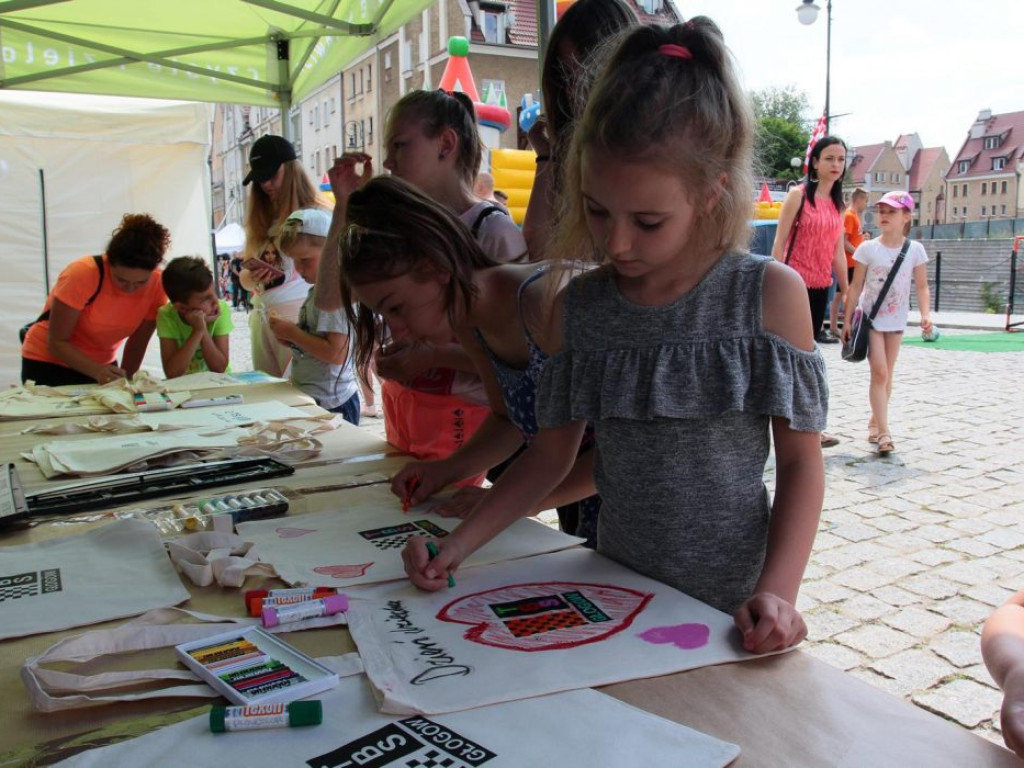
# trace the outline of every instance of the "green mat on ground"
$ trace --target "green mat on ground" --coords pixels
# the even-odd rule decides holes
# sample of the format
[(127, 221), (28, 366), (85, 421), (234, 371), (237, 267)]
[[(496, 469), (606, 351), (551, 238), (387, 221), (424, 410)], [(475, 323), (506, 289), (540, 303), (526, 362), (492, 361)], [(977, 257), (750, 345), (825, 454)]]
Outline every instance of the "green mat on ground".
[(962, 334), (942, 333), (936, 342), (926, 342), (909, 328), (902, 344), (948, 350), (983, 352), (1007, 352), (1024, 351), (1024, 332), (991, 332), (971, 334)]

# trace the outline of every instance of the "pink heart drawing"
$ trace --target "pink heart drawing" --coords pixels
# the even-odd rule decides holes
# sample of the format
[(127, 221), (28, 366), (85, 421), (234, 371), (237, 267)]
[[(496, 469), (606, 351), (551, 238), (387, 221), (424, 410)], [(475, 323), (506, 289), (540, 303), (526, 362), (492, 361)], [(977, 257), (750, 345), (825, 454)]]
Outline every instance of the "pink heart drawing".
[(688, 650), (704, 647), (709, 641), (710, 630), (707, 625), (699, 623), (685, 623), (677, 625), (652, 628), (637, 635), (640, 639), (652, 644), (672, 644), (681, 649)]
[(276, 532), (279, 537), (283, 539), (296, 538), (312, 533), (317, 532), (313, 529), (310, 529), (287, 527), (276, 528)]
[(446, 605), (437, 615), (440, 620), (471, 625), (464, 635), (467, 640), (490, 646), (529, 652), (570, 648), (604, 640), (626, 629), (644, 609), (654, 595), (621, 587), (597, 584), (565, 582), (551, 582), (510, 585), (466, 596)]
[(316, 567), (312, 569), (315, 573), (332, 577), (338, 579), (346, 579), (357, 578), (364, 575), (373, 565), (373, 561), (368, 563), (345, 565), (333, 565)]

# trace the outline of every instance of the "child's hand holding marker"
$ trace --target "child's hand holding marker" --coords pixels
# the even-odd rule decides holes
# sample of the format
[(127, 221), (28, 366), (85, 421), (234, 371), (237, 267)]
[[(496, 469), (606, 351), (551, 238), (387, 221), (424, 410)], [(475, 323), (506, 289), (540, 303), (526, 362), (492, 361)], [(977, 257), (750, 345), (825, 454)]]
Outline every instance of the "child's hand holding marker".
[(415, 461), (408, 464), (391, 478), (391, 492), (401, 500), (404, 512), (424, 502), (450, 483), (462, 478), (450, 476), (446, 463), (442, 461)]
[(402, 555), (406, 572), (413, 584), (427, 591), (437, 591), (445, 587), (455, 587), (454, 573), (463, 557), (461, 548), (454, 540), (447, 538), (441, 541), (440, 548), (437, 541), (420, 537), (414, 537), (408, 541)]

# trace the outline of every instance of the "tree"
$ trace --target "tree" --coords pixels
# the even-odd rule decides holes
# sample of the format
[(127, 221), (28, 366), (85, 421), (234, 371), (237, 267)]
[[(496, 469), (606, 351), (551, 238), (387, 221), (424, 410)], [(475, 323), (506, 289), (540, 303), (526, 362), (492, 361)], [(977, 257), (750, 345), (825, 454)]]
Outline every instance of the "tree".
[(761, 173), (765, 176), (781, 179), (798, 179), (801, 174), (800, 169), (793, 169), (790, 162), (793, 157), (804, 157), (809, 136), (805, 114), (809, 107), (806, 94), (792, 86), (782, 88), (772, 87), (750, 94), (756, 119), (755, 148)]

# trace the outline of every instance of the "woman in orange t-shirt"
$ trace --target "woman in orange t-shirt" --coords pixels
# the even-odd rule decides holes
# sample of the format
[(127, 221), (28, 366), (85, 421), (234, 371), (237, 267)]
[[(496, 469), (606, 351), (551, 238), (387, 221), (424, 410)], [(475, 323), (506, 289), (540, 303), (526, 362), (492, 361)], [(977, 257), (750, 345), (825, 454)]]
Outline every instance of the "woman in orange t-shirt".
[[(126, 214), (113, 235), (98, 265), (94, 257), (83, 257), (69, 264), (61, 273), (47, 300), (39, 320), (30, 327), (22, 345), (22, 381), (51, 385), (106, 383), (133, 375), (139, 368), (155, 328), (156, 311), (167, 302), (158, 268), (170, 243), (170, 232), (146, 214)], [(115, 358), (123, 342), (124, 350), (120, 366)]]

